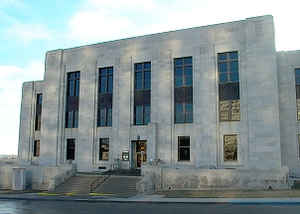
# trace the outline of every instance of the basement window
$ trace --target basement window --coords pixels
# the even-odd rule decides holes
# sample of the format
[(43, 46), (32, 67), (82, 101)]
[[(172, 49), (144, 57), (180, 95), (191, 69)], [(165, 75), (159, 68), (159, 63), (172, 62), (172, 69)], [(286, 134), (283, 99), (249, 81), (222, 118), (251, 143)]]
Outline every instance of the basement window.
[(178, 161), (190, 161), (190, 137), (188, 136), (179, 136), (178, 139)]
[(67, 139), (67, 152), (66, 157), (67, 155), (67, 160), (75, 160), (75, 139)]
[(102, 160), (107, 161), (109, 160), (109, 138), (100, 138), (99, 147), (99, 160), (104, 161)]
[(237, 135), (224, 135), (223, 142), (224, 148), (223, 146), (224, 152), (224, 162), (236, 161), (238, 160), (237, 155), (238, 150), (237, 143)]
[(36, 140), (34, 141), (33, 156), (35, 157), (39, 157), (40, 155), (40, 140)]

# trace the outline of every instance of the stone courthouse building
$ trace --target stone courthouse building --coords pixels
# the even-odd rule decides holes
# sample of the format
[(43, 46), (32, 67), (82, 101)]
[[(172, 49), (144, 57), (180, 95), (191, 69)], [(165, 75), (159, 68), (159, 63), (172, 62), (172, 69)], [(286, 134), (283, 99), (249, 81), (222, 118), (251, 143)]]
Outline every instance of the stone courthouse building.
[(33, 165), (58, 167), (75, 162), (78, 172), (90, 172), (115, 168), (143, 168), (146, 182), (160, 183), (161, 188), (277, 188), (288, 188), (288, 177), (300, 175), (299, 143), (300, 123), (300, 51), (277, 52), (275, 46), (273, 17), (269, 15), (233, 22), (192, 28), (125, 39), (78, 47), (50, 51), (46, 54), (44, 80), (24, 83), (22, 101), (20, 125), (19, 160)]

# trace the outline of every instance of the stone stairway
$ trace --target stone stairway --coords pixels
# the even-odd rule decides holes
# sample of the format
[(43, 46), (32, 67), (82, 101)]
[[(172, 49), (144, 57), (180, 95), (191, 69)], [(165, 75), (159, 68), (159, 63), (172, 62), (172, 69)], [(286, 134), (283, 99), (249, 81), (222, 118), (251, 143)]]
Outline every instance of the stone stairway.
[(70, 178), (65, 182), (57, 187), (56, 188), (54, 191), (56, 193), (67, 193), (84, 194), (88, 194), (90, 193), (91, 185), (92, 185), (98, 182), (101, 183), (101, 180), (104, 180), (106, 176), (96, 175), (76, 174), (77, 175), (73, 176)]
[(93, 192), (97, 193), (106, 194), (112, 194), (112, 196), (123, 197), (129, 197), (133, 196), (137, 194), (136, 185), (141, 179), (141, 177), (139, 176), (116, 176), (112, 175), (107, 179), (106, 179), (102, 185), (98, 186)]

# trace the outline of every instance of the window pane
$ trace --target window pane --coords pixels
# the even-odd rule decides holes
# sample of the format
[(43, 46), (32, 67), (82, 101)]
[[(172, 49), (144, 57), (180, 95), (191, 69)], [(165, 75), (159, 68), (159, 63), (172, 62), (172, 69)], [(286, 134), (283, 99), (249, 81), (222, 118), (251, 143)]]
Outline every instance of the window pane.
[(295, 79), (296, 85), (300, 85), (300, 68), (296, 68), (295, 71)]
[(144, 89), (151, 89), (151, 72), (149, 71), (145, 72), (144, 73), (144, 79), (145, 77), (144, 82)]
[(183, 105), (182, 103), (176, 103), (175, 106), (175, 123), (182, 123), (184, 122), (184, 118)]
[(109, 76), (108, 77), (108, 87), (107, 85), (108, 89), (108, 92), (111, 93), (112, 93), (113, 89), (113, 76), (111, 75)]
[(151, 70), (151, 63), (150, 62), (146, 62), (145, 64), (144, 62), (144, 69), (147, 70)]
[(137, 71), (141, 71), (143, 68), (143, 63), (138, 63), (136, 64), (135, 65), (135, 70)]
[(68, 95), (69, 96), (74, 96), (74, 86), (75, 88), (74, 84), (75, 86), (75, 81), (73, 80), (69, 80), (68, 83), (69, 87), (68, 90), (69, 88)]
[(193, 76), (191, 75), (185, 75), (185, 86), (192, 86), (193, 84)]
[(73, 115), (74, 119), (74, 124), (73, 128), (78, 128), (78, 109), (77, 111), (73, 111), (74, 117)]
[(80, 83), (79, 79), (76, 80), (75, 89), (75, 96), (79, 96), (80, 87)]
[(75, 158), (75, 140), (73, 139), (67, 139), (67, 158), (65, 159), (70, 160), (74, 160)]
[(237, 161), (237, 136), (235, 135), (225, 135), (224, 138), (224, 161)]
[(190, 146), (190, 137), (186, 136), (179, 136), (178, 139), (179, 139), (179, 143), (180, 147), (186, 146), (184, 147), (189, 146)]
[(100, 71), (100, 76), (106, 76), (107, 74), (107, 69), (105, 68), (101, 68)]
[(102, 138), (100, 139), (99, 152), (100, 152), (99, 156), (99, 160), (109, 160), (109, 139), (107, 138)]
[(233, 61), (231, 62), (230, 63), (230, 72), (238, 72), (238, 61)]
[(219, 53), (218, 56), (218, 60), (226, 60), (227, 56), (226, 57), (226, 53)]
[(135, 106), (135, 124), (138, 125), (143, 125), (143, 106), (139, 105), (137, 106)]
[(221, 73), (227, 72), (227, 63), (223, 62), (224, 63), (219, 63), (219, 71), (218, 69), (219, 73)]
[(71, 112), (67, 112), (67, 128), (72, 128), (73, 124), (73, 111), (69, 111)]
[(112, 75), (113, 73), (113, 67), (111, 67), (107, 69), (107, 73), (108, 75)]
[(185, 107), (186, 115), (186, 121), (184, 122), (193, 122), (193, 104), (188, 103), (187, 102), (185, 106), (186, 108)]
[(192, 64), (192, 57), (187, 57), (185, 59), (184, 57), (184, 62), (185, 66), (187, 64)]
[(177, 68), (175, 68), (175, 78), (174, 76), (175, 80), (175, 87), (178, 87), (183, 85), (183, 71), (181, 67)]
[(108, 108), (107, 109), (107, 126), (112, 126), (112, 108), (110, 107)]
[(234, 72), (236, 73), (230, 73), (230, 78), (231, 82), (239, 82), (239, 76), (238, 72)]
[(220, 73), (219, 76), (219, 83), (226, 83), (228, 81), (227, 78), (228, 74), (226, 73)]
[(151, 113), (150, 109), (150, 105), (145, 105), (144, 108), (145, 108), (144, 111), (144, 120), (145, 124), (151, 123), (150, 122), (150, 113), (151, 115), (150, 111)]
[(101, 76), (100, 79), (100, 91), (101, 93), (105, 93), (106, 92), (107, 84), (107, 80), (106, 76)]
[(238, 59), (238, 52), (234, 51), (236, 52), (231, 52), (229, 53), (230, 57), (230, 59)]
[(183, 59), (181, 58), (177, 59), (175, 59), (174, 62), (175, 66), (182, 66), (183, 64)]
[(106, 126), (106, 110), (107, 109), (104, 108), (100, 109), (100, 126)]
[(143, 87), (143, 85), (142, 72), (135, 72), (135, 89), (142, 89)]

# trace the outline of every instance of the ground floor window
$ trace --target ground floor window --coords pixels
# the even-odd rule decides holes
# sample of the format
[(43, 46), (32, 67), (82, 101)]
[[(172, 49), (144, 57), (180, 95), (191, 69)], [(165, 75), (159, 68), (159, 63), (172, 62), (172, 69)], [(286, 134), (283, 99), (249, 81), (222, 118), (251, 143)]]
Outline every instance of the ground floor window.
[(67, 150), (66, 157), (67, 155), (67, 160), (75, 160), (75, 139), (67, 139)]
[(99, 147), (99, 160), (105, 160), (105, 161), (109, 160), (109, 138), (100, 138)]
[(178, 139), (178, 161), (190, 161), (190, 137), (188, 136), (179, 136)]
[(224, 145), (223, 144), (224, 154), (224, 162), (229, 161), (237, 161), (237, 153), (238, 149), (237, 144), (237, 135), (224, 135), (223, 141)]
[(34, 141), (33, 156), (35, 157), (39, 157), (40, 155), (40, 140), (36, 140)]

